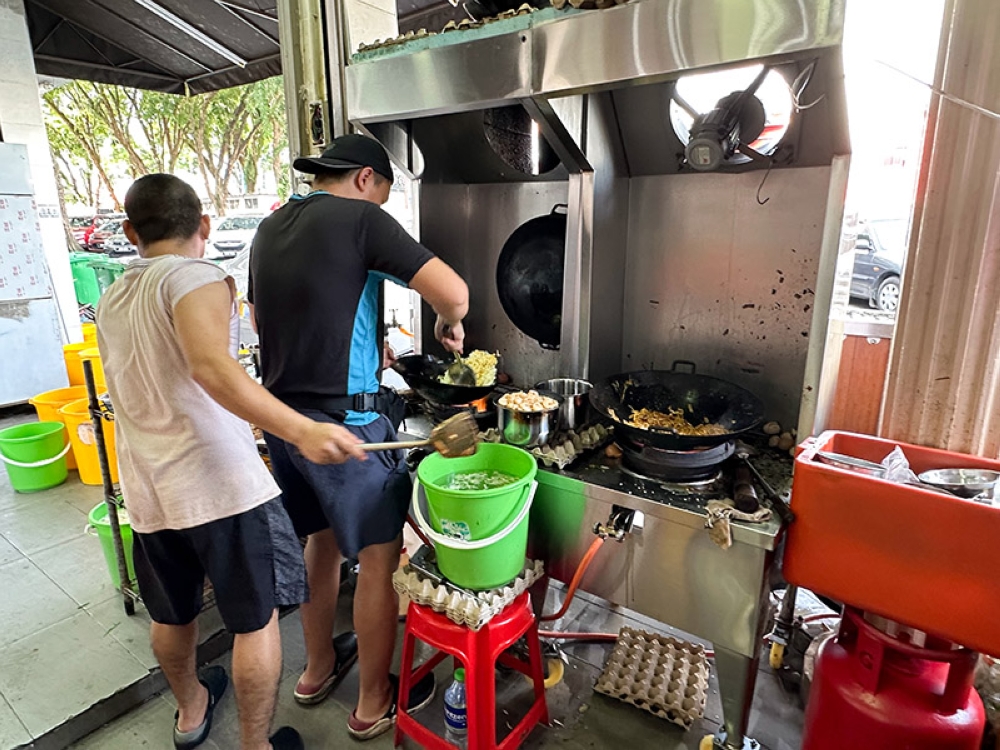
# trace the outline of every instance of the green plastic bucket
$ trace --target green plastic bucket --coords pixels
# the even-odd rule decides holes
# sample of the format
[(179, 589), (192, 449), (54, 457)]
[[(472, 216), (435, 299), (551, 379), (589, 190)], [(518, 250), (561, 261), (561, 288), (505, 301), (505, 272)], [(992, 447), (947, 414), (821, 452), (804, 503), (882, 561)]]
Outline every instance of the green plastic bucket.
[(10, 427), (0, 431), (0, 459), (5, 465), (12, 486), (17, 492), (28, 493), (47, 489), (63, 483), (67, 477), (66, 455), (70, 447), (65, 438), (64, 426), (61, 422), (43, 421)]
[[(506, 585), (523, 570), (527, 545), (528, 515), (534, 493), (537, 468), (534, 458), (524, 450), (504, 444), (482, 444), (473, 456), (449, 459), (433, 453), (420, 463), (417, 473), (419, 482), (414, 488), (414, 515), (422, 530), (434, 543), (438, 566), (444, 576), (457, 586), (477, 590), (489, 589)], [(481, 490), (447, 489), (441, 484), (453, 474), (488, 470), (499, 471), (519, 478), (514, 482), (500, 487)], [(430, 523), (425, 519), (417, 494), (421, 486), (426, 494)]]
[[(100, 543), (113, 585), (120, 589), (120, 578), (111, 525), (108, 515), (107, 503), (102, 502), (91, 510), (88, 517), (89, 522), (88, 533), (95, 533)], [(127, 570), (130, 579), (133, 583), (135, 579), (133, 560), (133, 536), (131, 527), (127, 519), (123, 517), (124, 513), (119, 512), (119, 525), (126, 558)]]

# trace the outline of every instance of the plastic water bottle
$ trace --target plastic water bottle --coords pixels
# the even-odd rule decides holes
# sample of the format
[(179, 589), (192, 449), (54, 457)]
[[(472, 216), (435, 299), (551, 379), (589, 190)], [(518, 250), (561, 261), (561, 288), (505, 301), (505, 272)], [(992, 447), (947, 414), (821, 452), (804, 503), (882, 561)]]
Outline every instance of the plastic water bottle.
[(460, 748), (464, 748), (467, 734), (467, 720), (465, 682), (465, 670), (460, 668), (454, 672), (454, 681), (447, 689), (444, 696), (445, 710), (446, 738)]

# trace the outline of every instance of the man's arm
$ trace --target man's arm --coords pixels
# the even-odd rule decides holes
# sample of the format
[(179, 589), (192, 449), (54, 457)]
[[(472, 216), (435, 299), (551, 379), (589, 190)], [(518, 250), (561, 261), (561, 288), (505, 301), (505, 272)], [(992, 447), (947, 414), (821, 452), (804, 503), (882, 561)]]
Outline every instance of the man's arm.
[(219, 281), (200, 287), (182, 297), (174, 308), (174, 326), (192, 377), (215, 401), (234, 414), (295, 445), (307, 459), (316, 463), (340, 463), (352, 457), (364, 460), (367, 455), (356, 446), (360, 441), (349, 431), (337, 425), (315, 422), (285, 405), (252, 379), (229, 353), (229, 323), (233, 300), (233, 290), (228, 281)]
[(424, 298), (439, 317), (435, 325), (435, 336), (446, 350), (462, 352), (464, 337), (462, 321), (468, 312), (469, 301), (468, 288), (463, 279), (452, 269), (438, 258), (432, 258), (420, 268), (408, 284)]

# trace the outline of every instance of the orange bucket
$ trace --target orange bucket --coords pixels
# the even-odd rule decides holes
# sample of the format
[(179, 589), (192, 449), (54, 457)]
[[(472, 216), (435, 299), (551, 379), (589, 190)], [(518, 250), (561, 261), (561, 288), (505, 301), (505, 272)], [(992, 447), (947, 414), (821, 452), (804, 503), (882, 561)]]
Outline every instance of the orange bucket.
[[(53, 421), (62, 422), (65, 426), (65, 419), (59, 411), (62, 407), (71, 402), (87, 398), (87, 390), (85, 386), (77, 385), (66, 388), (56, 389), (39, 394), (28, 400), (34, 406), (38, 415), (39, 421)], [(77, 466), (72, 448), (66, 455), (67, 468), (76, 470)], [(64, 442), (70, 438), (67, 432), (64, 436)]]
[(86, 341), (82, 342), (67, 344), (63, 346), (65, 364), (70, 386), (81, 385), (85, 385), (82, 363), (80, 359), (80, 353), (85, 350), (93, 348), (96, 344), (92, 341)]
[[(65, 405), (59, 411), (60, 417), (66, 426), (77, 462), (81, 483), (98, 486), (103, 484), (93, 425), (90, 414), (88, 399), (81, 399)], [(110, 469), (112, 482), (116, 484), (119, 480), (115, 441), (114, 420), (103, 420), (103, 431)]]
[(106, 382), (99, 349), (91, 343), (89, 348), (81, 350), (78, 357), (81, 361), (81, 372), (83, 367), (83, 362), (88, 360), (91, 361), (95, 383), (99, 390), (106, 389)]

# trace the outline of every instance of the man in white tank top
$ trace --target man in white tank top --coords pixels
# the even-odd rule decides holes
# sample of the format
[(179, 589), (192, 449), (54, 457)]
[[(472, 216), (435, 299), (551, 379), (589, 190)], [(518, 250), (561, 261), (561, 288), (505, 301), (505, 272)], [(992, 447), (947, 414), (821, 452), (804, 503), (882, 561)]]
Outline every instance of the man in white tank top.
[(293, 444), (305, 459), (320, 464), (365, 458), (355, 437), (340, 426), (314, 421), (287, 407), (250, 378), (236, 359), (238, 319), (233, 279), (216, 265), (202, 259), (210, 225), (192, 188), (172, 175), (154, 174), (137, 180), (126, 195), (124, 231), (141, 255), (107, 291), (97, 309), (98, 341), (115, 414), (122, 491), (133, 529), (135, 570), (143, 600), (152, 620), (152, 646), (179, 705), (172, 739), (179, 750), (195, 748), (207, 739), (216, 705), (229, 680), (220, 666), (196, 672), (197, 620), (205, 576), (212, 582), (222, 620), (234, 635), (233, 666), (243, 750), (297, 750), (304, 746), (296, 731), (286, 726), (269, 736), (282, 662), (276, 607), (305, 602), (307, 593), (301, 547), (280, 499), (278, 488), (261, 460), (247, 420)]

